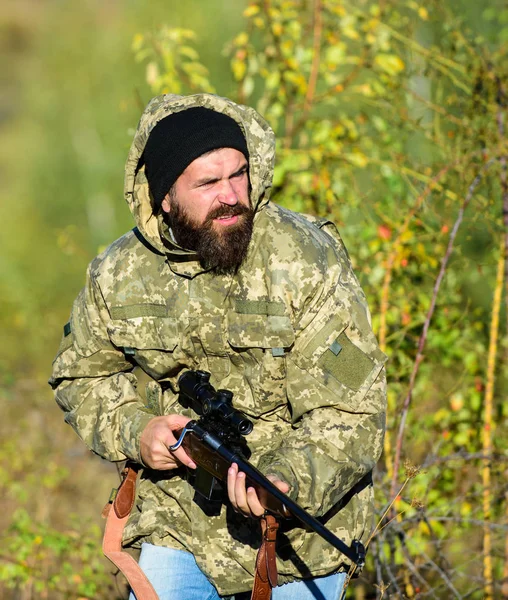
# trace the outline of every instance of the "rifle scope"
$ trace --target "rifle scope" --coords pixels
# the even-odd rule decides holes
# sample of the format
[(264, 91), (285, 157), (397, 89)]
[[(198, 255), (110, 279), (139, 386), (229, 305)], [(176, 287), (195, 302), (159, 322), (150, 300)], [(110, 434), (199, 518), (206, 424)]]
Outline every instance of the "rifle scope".
[(206, 416), (212, 418), (217, 418), (224, 423), (231, 427), (238, 433), (244, 436), (249, 434), (253, 428), (252, 422), (241, 412), (235, 409), (232, 405), (233, 393), (228, 390), (217, 390), (209, 383), (210, 377), (210, 373), (200, 370), (194, 371), (190, 370), (181, 375), (178, 381), (179, 385), (180, 393), (189, 399), (194, 410), (201, 416)]

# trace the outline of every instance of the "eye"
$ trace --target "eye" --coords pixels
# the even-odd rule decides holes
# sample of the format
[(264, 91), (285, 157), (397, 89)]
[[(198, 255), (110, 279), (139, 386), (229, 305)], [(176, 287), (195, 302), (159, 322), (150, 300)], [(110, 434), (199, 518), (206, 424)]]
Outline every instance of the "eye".
[(207, 189), (211, 187), (216, 183), (217, 183), (217, 180), (210, 180), (204, 182), (197, 187), (202, 188), (203, 188)]
[(247, 168), (245, 167), (237, 173), (233, 175), (233, 177), (240, 178), (244, 176), (247, 172)]

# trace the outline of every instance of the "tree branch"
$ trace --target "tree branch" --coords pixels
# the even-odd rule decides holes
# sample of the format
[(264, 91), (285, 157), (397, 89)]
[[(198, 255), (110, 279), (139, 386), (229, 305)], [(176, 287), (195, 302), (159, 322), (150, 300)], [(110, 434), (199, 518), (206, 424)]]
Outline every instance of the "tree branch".
[(488, 169), (497, 159), (493, 158), (486, 163), (470, 185), (465, 199), (459, 211), (456, 221), (450, 234), (448, 246), (442, 261), (439, 273), (434, 286), (431, 302), (423, 327), (419, 340), (417, 353), (410, 379), (408, 391), (403, 404), (400, 423), (396, 443), (396, 450), (392, 475), (391, 496), (395, 495), (398, 471), (400, 463), (405, 426), (415, 384), (420, 365), (424, 357), (423, 351), (426, 343), (431, 320), (434, 312), (440, 287), (450, 258), (453, 250), (453, 245), (464, 216), (465, 211), (469, 205), (475, 190), (481, 181), (484, 174)]

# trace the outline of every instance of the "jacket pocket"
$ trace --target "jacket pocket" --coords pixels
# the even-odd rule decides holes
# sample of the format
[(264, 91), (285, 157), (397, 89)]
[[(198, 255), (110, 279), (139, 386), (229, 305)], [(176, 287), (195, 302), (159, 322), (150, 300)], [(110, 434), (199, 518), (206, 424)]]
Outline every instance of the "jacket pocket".
[(287, 402), (286, 395), (286, 354), (294, 344), (295, 337), (291, 321), (287, 316), (275, 315), (246, 314), (230, 311), (227, 320), (227, 335), (231, 361), (237, 367), (232, 375), (223, 382), (224, 387), (229, 386), (234, 393), (237, 407), (251, 415), (256, 416), (266, 413)]
[[(161, 305), (137, 305), (137, 312), (132, 311), (132, 307), (126, 318), (113, 318), (108, 324), (107, 328), (109, 337), (112, 343), (121, 350), (128, 359), (135, 362), (147, 373), (156, 380), (170, 375), (177, 365), (174, 354), (179, 342), (178, 326), (176, 318), (158, 315), (157, 310), (166, 308)], [(113, 309), (112, 316), (117, 316)]]

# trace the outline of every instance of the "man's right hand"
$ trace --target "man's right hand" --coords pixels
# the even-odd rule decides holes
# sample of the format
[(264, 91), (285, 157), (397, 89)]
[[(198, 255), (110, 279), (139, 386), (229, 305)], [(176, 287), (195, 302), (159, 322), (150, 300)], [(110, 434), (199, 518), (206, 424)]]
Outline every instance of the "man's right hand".
[(140, 452), (143, 463), (150, 468), (157, 470), (170, 470), (180, 467), (182, 464), (191, 468), (195, 469), (196, 465), (186, 453), (182, 447), (172, 453), (169, 449), (169, 446), (174, 445), (179, 437), (178, 432), (192, 419), (176, 414), (169, 414), (171, 415), (156, 417), (151, 420), (142, 432), (140, 440)]

